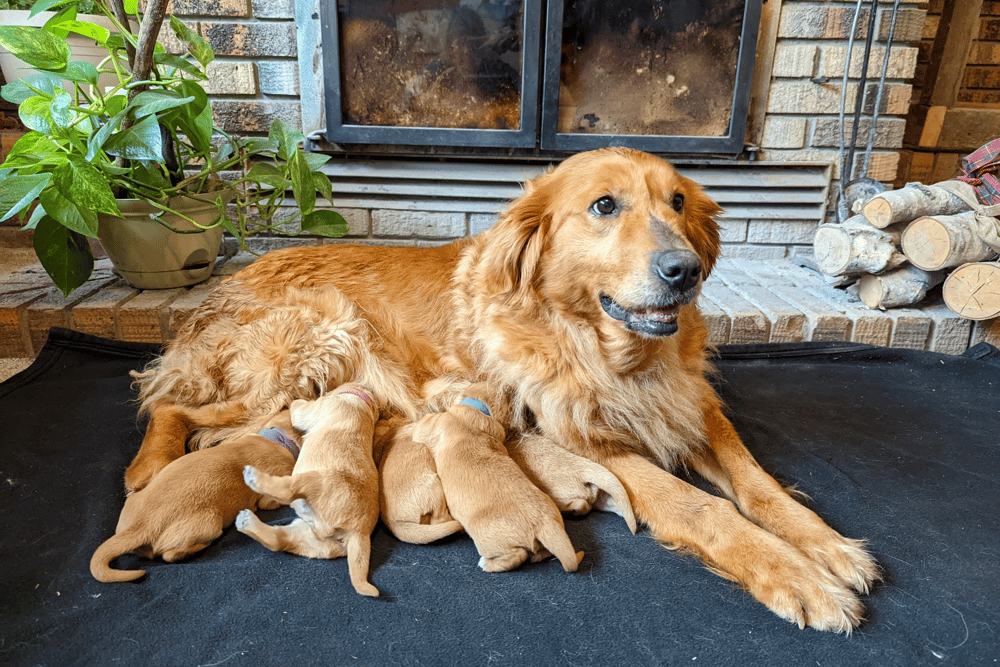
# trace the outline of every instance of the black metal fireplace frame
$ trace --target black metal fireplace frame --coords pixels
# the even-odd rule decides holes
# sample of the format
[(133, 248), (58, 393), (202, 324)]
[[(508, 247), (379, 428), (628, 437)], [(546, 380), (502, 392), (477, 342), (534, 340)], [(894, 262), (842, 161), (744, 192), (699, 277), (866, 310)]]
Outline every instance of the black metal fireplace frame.
[(345, 125), (342, 121), (339, 34), (339, 17), (336, 0), (321, 2), (321, 16), (324, 77), (325, 81), (326, 140), (333, 143), (382, 144), (519, 148), (531, 148), (536, 147), (540, 61), (541, 6), (542, 0), (523, 0), (521, 64), (521, 99), (519, 128), (514, 130), (416, 127)]
[[(520, 127), (514, 130), (353, 125), (342, 122), (338, 0), (319, 2), (323, 53), (322, 58), (325, 83), (326, 139), (330, 144), (377, 145), (384, 149), (393, 145), (484, 149), (529, 150), (537, 155), (539, 148), (543, 154), (594, 149), (609, 146), (623, 146), (657, 153), (738, 155), (744, 149), (756, 46), (763, 0), (746, 0), (728, 132), (723, 136), (625, 135), (561, 133), (557, 132), (564, 0), (523, 0)], [(541, 42), (543, 28), (542, 3), (546, 5), (544, 54)]]

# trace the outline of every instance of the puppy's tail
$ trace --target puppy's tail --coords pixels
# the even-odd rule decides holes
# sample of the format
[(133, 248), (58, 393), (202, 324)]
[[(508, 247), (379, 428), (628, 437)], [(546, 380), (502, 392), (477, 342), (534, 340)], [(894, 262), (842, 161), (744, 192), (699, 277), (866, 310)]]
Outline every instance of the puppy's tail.
[(564, 528), (559, 521), (544, 521), (538, 530), (537, 537), (541, 544), (559, 560), (566, 572), (575, 572), (585, 553), (581, 551), (576, 552)]
[(379, 590), (367, 581), (370, 556), (370, 535), (363, 533), (352, 533), (347, 535), (347, 556), (350, 578), (353, 586), (358, 593), (372, 597), (379, 597)]
[(428, 544), (463, 530), (463, 526), (456, 520), (450, 520), (439, 523), (424, 524), (402, 521), (386, 521), (387, 525), (394, 536), (403, 541), (415, 544)]
[(116, 558), (132, 551), (146, 543), (137, 533), (127, 532), (117, 534), (108, 539), (94, 552), (90, 564), (91, 573), (94, 578), (103, 583), (111, 583), (133, 581), (139, 579), (147, 573), (143, 570), (118, 570), (110, 567), (110, 563)]
[(621, 483), (615, 475), (599, 464), (591, 462), (587, 469), (585, 483), (595, 485), (599, 491), (594, 507), (600, 510), (618, 514), (623, 517), (630, 530), (634, 535), (637, 531), (637, 523), (632, 506), (626, 491)]

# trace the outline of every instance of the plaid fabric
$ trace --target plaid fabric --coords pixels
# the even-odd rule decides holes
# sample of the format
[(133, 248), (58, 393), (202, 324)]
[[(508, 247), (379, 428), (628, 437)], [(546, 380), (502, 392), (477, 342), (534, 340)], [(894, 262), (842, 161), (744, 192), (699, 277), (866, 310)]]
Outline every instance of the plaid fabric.
[(963, 174), (956, 178), (973, 186), (980, 201), (984, 205), (989, 206), (1000, 205), (1000, 138), (991, 141), (965, 157), (961, 163)]

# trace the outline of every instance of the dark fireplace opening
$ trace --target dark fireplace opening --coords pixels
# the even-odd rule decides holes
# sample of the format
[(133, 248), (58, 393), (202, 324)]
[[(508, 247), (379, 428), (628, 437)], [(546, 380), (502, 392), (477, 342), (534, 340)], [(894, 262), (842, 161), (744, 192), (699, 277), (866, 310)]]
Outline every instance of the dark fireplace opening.
[(475, 147), (475, 154), (532, 155), (619, 145), (660, 152), (737, 154), (742, 152), (761, 0), (648, 0), (632, 3), (610, 3), (600, 0), (340, 0), (322, 5), (323, 43), (327, 124), (326, 139), (332, 149), (403, 154)]

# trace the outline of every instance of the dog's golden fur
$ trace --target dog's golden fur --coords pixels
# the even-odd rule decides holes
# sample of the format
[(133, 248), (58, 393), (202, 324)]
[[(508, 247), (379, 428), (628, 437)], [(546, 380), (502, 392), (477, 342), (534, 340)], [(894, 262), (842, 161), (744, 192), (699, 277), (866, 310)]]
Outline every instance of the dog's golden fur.
[(262, 522), (250, 511), (241, 512), (236, 518), (237, 529), (273, 551), (284, 551), (312, 558), (336, 558), (346, 555), (352, 586), (362, 595), (377, 597), (379, 590), (367, 581), (370, 557), (370, 537), (379, 517), (378, 476), (372, 453), (374, 428), (378, 419), (379, 407), (368, 389), (355, 383), (347, 383), (313, 401), (295, 400), (290, 407), (292, 423), (305, 433), (299, 458), (290, 474), (275, 475), (248, 465), (244, 471), (244, 478), (248, 487), (278, 504), (291, 506), (298, 516), (289, 526), (274, 527)]
[[(566, 532), (561, 514), (554, 501), (531, 482), (509, 455), (504, 445), (506, 430), (498, 420), (469, 405), (457, 403), (443, 412), (429, 414), (416, 423), (411, 436), (430, 450), (451, 512), (472, 538), (481, 557), (479, 566), (487, 572), (507, 571), (518, 567), (529, 558), (534, 562), (554, 554), (566, 572), (574, 572), (585, 554), (576, 552)], [(491, 398), (482, 383), (471, 388), (468, 395), (480, 401)]]
[[(228, 280), (191, 316), (160, 361), (139, 378), (144, 409), (152, 414), (173, 404), (196, 406), (226, 400), (245, 401), (254, 416), (241, 428), (251, 433), (262, 417), (297, 398), (309, 398), (349, 380), (361, 381), (384, 397), (391, 411), (410, 420), (440, 406), (432, 399), (451, 381), (486, 381), (511, 398), (510, 426), (515, 432), (535, 429), (574, 453), (604, 465), (624, 484), (638, 519), (660, 540), (696, 553), (717, 571), (738, 582), (779, 615), (803, 626), (848, 632), (860, 622), (863, 610), (856, 593), (867, 591), (878, 570), (859, 542), (845, 539), (788, 494), (755, 463), (727, 418), (708, 380), (706, 329), (696, 306), (697, 292), (720, 252), (715, 203), (665, 161), (637, 151), (613, 148), (579, 154), (531, 181), (490, 230), (436, 249), (328, 245), (271, 252)], [(140, 488), (167, 456), (145, 445), (125, 477), (128, 488)], [(705, 493), (668, 472), (681, 463), (718, 486), (726, 500)], [(208, 446), (240, 430), (218, 428), (201, 430), (192, 440), (193, 447)]]
[[(112, 560), (126, 553), (135, 552), (147, 558), (161, 556), (166, 562), (176, 562), (204, 549), (231, 525), (241, 510), (272, 509), (278, 506), (246, 486), (243, 481), (243, 468), (252, 465), (271, 474), (282, 475), (290, 473), (295, 462), (293, 454), (277, 443), (259, 435), (248, 435), (207, 450), (202, 450), (178, 457), (160, 471), (146, 488), (128, 497), (121, 512), (115, 535), (104, 542), (93, 554), (90, 566), (92, 575), (98, 580), (106, 583), (132, 581), (145, 575), (145, 570), (119, 570), (109, 567)], [(191, 429), (243, 420), (245, 411), (239, 403), (187, 409), (176, 406), (160, 411), (155, 433), (169, 442), (182, 441)], [(266, 426), (280, 428), (292, 439), (298, 441), (301, 435), (293, 427), (287, 409), (268, 419)]]

